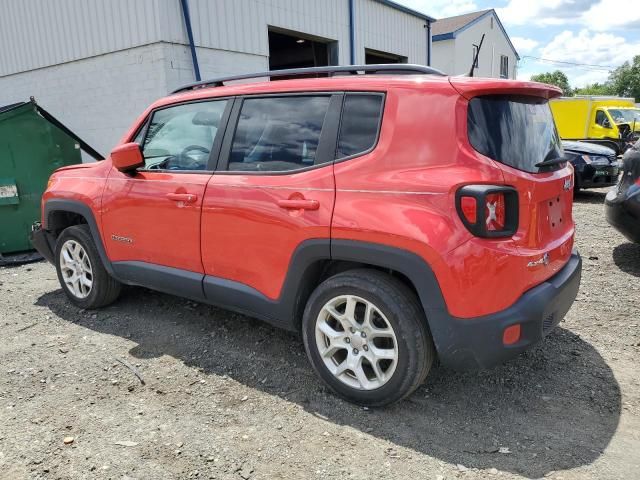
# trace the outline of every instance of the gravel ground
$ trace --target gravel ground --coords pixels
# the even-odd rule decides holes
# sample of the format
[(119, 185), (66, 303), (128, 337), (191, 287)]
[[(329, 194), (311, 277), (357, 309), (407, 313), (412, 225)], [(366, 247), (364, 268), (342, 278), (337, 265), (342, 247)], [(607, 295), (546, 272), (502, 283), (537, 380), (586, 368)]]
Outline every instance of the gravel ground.
[(117, 303), (101, 311), (83, 311), (71, 305), (60, 290), (53, 267), (45, 262), (0, 270), (0, 478), (137, 478), (216, 478), (225, 479), (370, 478), (473, 479), (477, 478), (640, 479), (640, 314), (639, 299), (640, 246), (629, 244), (603, 221), (604, 190), (580, 194), (576, 202), (577, 242), (584, 259), (583, 283), (577, 301), (565, 320), (540, 346), (509, 363), (489, 371), (462, 374), (437, 367), (413, 397), (388, 409), (366, 410), (337, 399), (319, 383), (308, 364), (299, 338), (242, 316), (140, 288), (128, 288)]

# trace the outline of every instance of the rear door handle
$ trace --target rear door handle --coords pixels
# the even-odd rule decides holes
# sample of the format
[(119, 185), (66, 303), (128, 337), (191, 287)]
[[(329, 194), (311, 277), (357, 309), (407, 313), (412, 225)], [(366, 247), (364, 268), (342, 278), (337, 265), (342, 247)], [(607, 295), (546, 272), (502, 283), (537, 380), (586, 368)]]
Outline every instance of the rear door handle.
[(193, 194), (185, 193), (169, 193), (165, 195), (167, 199), (178, 202), (190, 203), (194, 203), (197, 199), (197, 195)]
[(315, 200), (301, 199), (288, 199), (286, 200), (278, 200), (277, 202), (278, 206), (285, 209), (296, 210), (319, 210), (319, 201)]

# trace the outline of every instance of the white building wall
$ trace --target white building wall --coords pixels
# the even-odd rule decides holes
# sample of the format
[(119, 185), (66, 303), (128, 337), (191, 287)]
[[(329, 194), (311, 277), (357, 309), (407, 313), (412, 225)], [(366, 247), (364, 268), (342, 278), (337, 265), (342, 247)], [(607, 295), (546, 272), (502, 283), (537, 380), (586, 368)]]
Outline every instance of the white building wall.
[[(139, 115), (148, 105), (177, 87), (194, 80), (193, 66), (179, 0), (0, 0), (0, 105), (29, 100), (30, 95), (101, 153), (107, 154)], [(339, 64), (350, 64), (349, 0), (188, 0), (202, 78), (208, 78), (237, 73), (268, 70), (268, 30), (270, 26), (337, 41)], [(374, 0), (356, 0), (356, 61), (364, 63), (364, 49), (369, 48), (405, 56), (413, 63), (426, 63), (426, 33), (423, 20), (383, 5)]]
[[(500, 28), (497, 19), (491, 15), (487, 15), (479, 21), (458, 33), (455, 39), (449, 40), (436, 41), (432, 43), (433, 61), (433, 66), (453, 75), (467, 74), (470, 69), (473, 57), (473, 44), (479, 45), (483, 32), (485, 37), (479, 57), (478, 68), (474, 71), (474, 76), (500, 78), (500, 55), (506, 55), (509, 59), (509, 78), (516, 78), (516, 72), (517, 58), (506, 37)], [(493, 17), (493, 29), (491, 22)]]
[[(481, 77), (487, 77), (500, 78), (500, 55), (506, 55), (509, 59), (509, 78), (515, 78), (514, 73), (517, 59), (507, 39), (500, 28), (497, 19), (490, 14), (458, 34), (455, 40), (455, 74), (467, 73), (471, 65), (472, 53), (472, 44), (479, 44), (483, 33), (486, 34), (479, 58), (479, 66), (474, 75)], [(491, 28), (491, 21), (493, 17), (493, 28)]]
[(455, 71), (455, 53), (454, 55), (455, 42), (454, 38), (449, 40), (444, 40), (436, 42), (432, 42), (432, 66), (446, 73), (450, 73)]
[[(408, 63), (426, 64), (427, 48), (427, 38), (426, 21), (420, 18), (409, 15), (381, 3), (369, 0), (355, 0), (355, 9), (356, 26), (355, 33), (356, 55), (355, 64), (365, 64), (365, 49), (371, 49), (408, 57)], [(348, 50), (349, 44), (347, 40), (345, 49)], [(345, 63), (349, 63), (348, 59)]]
[(139, 47), (62, 64), (0, 78), (0, 106), (29, 99), (33, 95), (36, 101), (103, 155), (108, 153), (137, 117), (154, 101), (167, 93), (165, 63), (166, 58), (171, 55), (165, 44), (158, 43), (151, 45)]
[(0, 11), (0, 77), (11, 74), (63, 63), (160, 41), (160, 0), (54, 0), (1, 0)]

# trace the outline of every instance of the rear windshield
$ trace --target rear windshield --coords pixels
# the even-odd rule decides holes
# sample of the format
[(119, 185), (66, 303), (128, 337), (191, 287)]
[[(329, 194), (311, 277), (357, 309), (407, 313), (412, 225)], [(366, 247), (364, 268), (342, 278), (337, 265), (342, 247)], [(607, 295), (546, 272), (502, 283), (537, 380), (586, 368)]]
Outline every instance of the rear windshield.
[(563, 157), (564, 153), (547, 100), (539, 97), (506, 95), (489, 95), (472, 98), (468, 110), (468, 134), (471, 145), (480, 153), (497, 161), (523, 171), (534, 173), (561, 168), (562, 164), (549, 167), (534, 167), (538, 163)]

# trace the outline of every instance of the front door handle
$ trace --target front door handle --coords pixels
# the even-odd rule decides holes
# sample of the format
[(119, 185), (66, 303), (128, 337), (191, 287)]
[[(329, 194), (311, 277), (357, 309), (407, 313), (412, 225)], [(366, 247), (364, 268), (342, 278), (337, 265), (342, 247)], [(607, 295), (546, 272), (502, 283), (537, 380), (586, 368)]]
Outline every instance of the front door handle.
[(166, 198), (173, 201), (187, 203), (192, 203), (196, 202), (197, 198), (197, 195), (193, 194), (185, 193), (168, 193), (167, 195), (166, 193)]
[(277, 201), (278, 206), (285, 209), (294, 210), (319, 210), (319, 201), (315, 200), (301, 199), (285, 199)]

